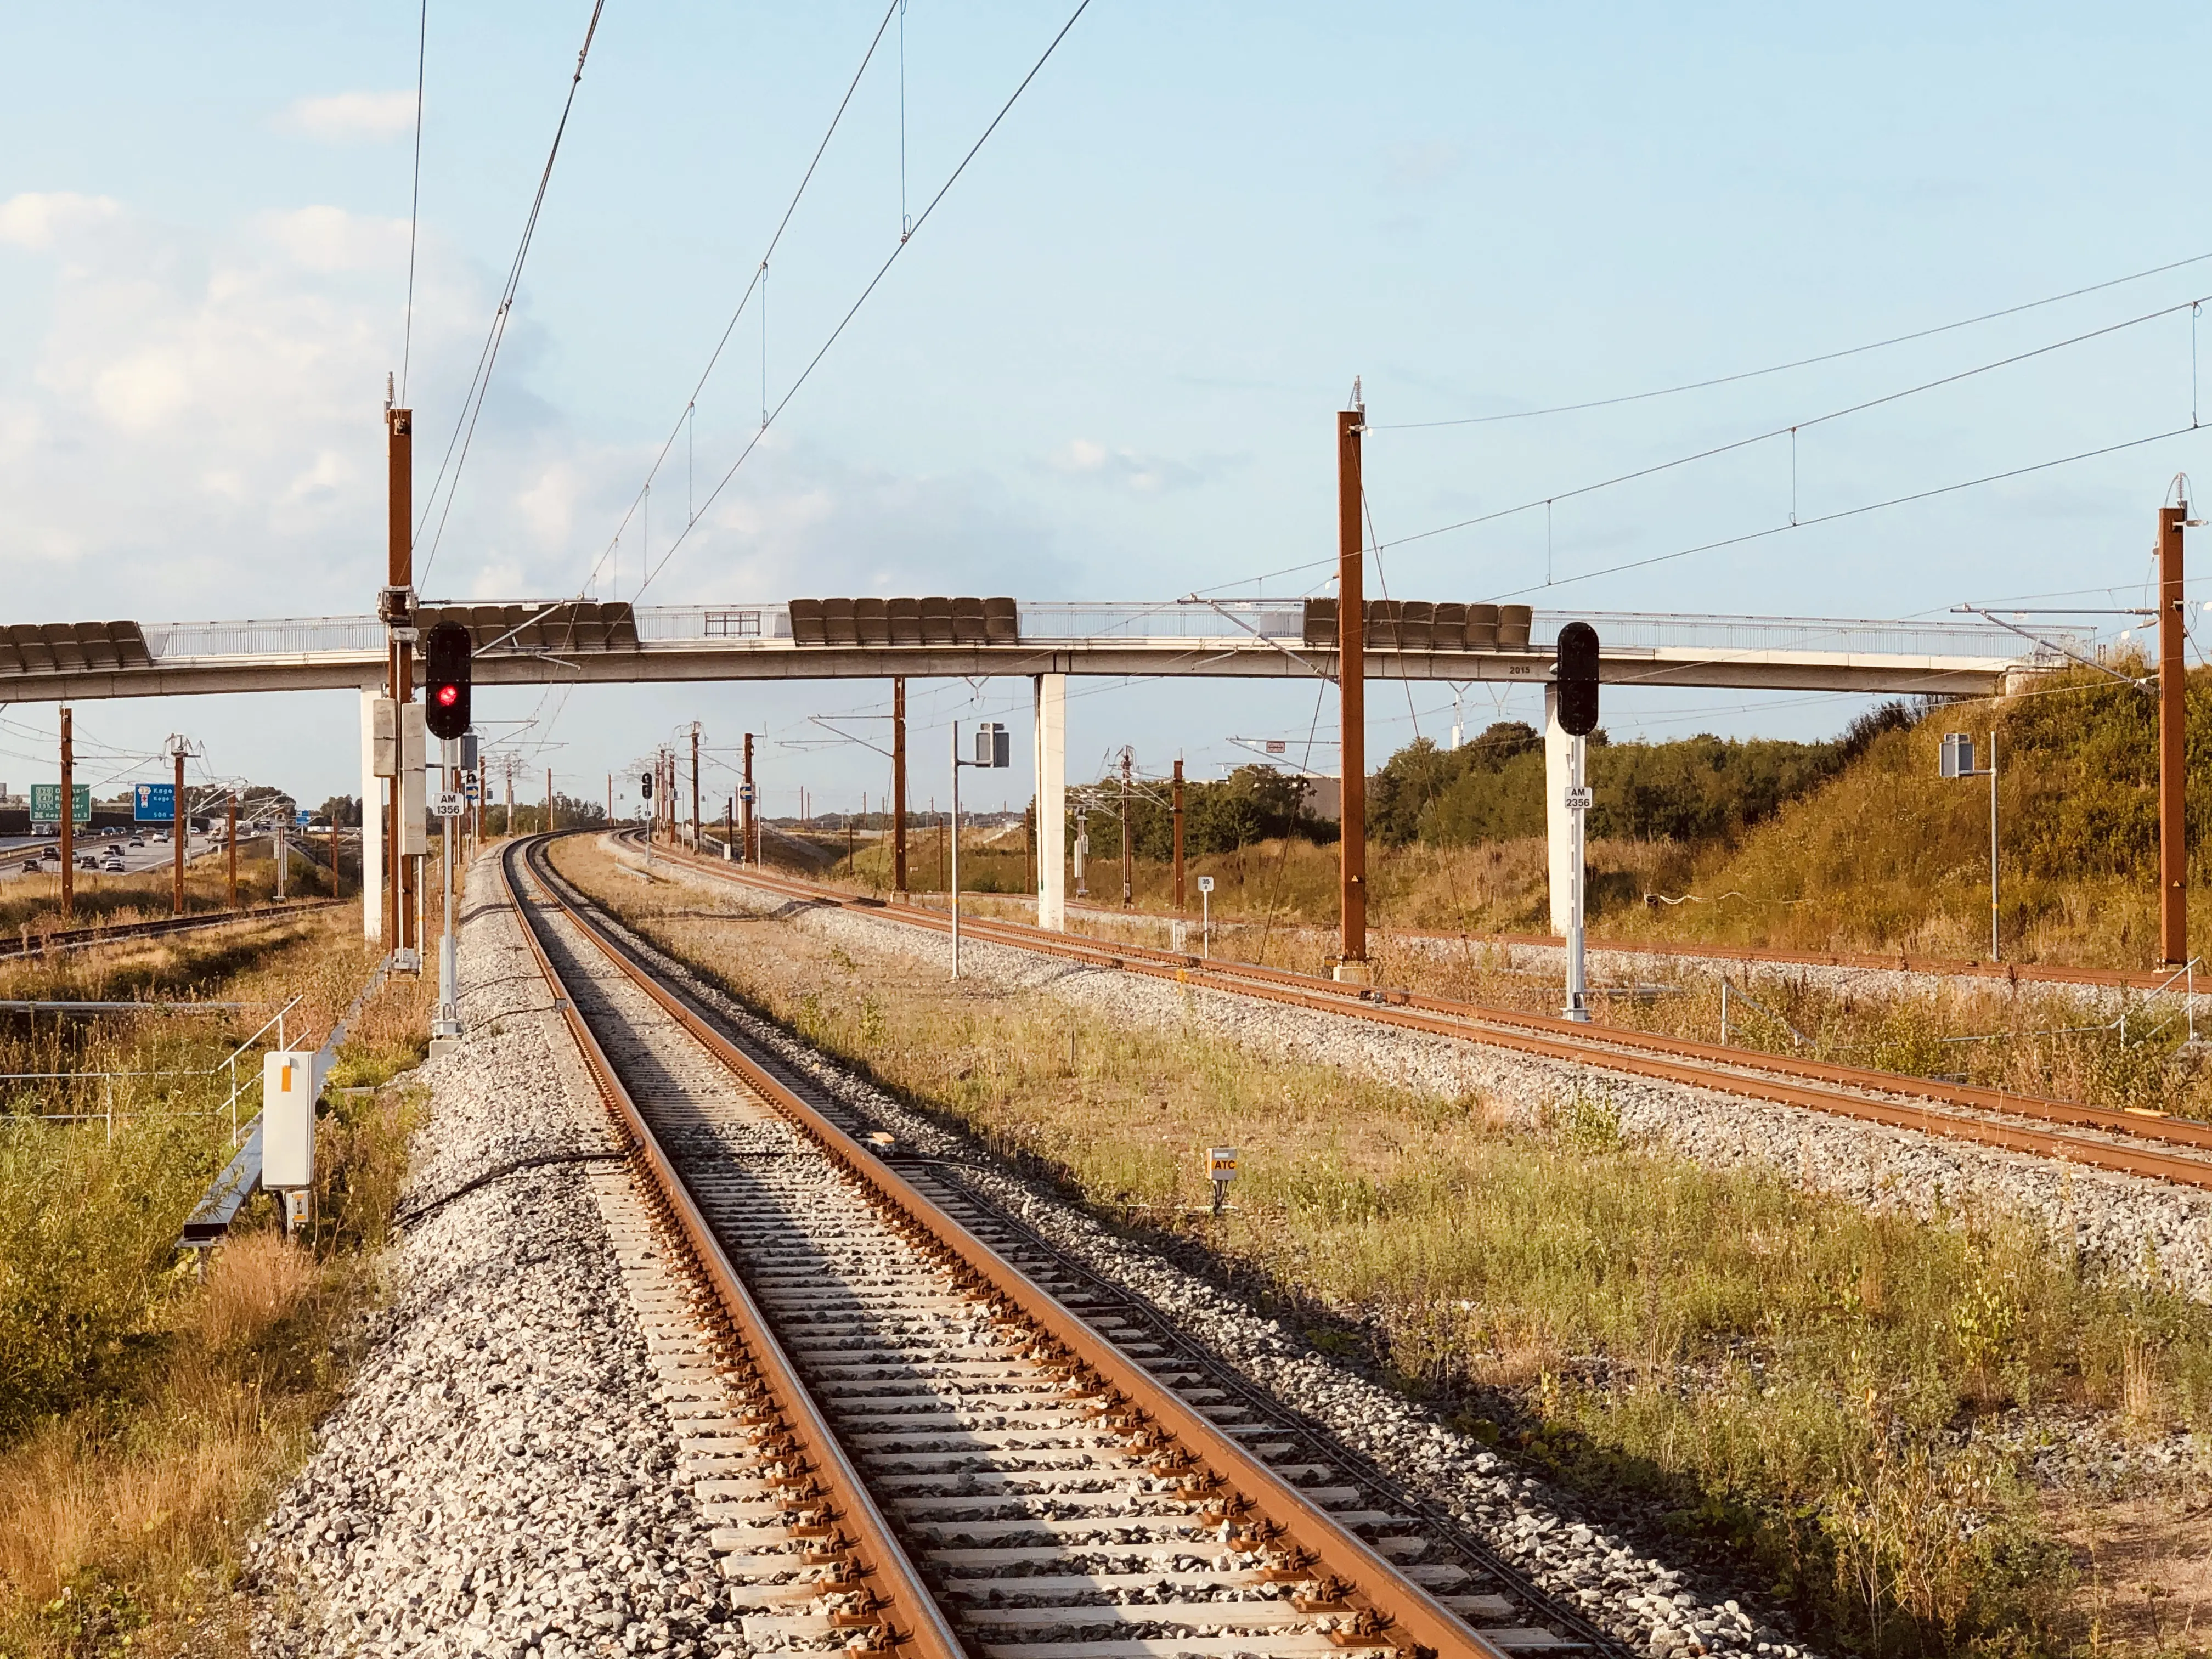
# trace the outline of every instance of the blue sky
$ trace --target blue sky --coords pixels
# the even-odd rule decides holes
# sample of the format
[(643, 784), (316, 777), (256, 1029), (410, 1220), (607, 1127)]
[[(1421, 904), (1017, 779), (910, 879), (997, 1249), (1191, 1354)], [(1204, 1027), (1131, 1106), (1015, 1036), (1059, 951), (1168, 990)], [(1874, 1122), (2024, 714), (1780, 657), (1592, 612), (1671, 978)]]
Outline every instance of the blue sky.
[[(2167, 67), (2200, 62), (2212, 29), (2202, 8), (1237, 8), (1096, 2), (645, 599), (672, 602), (866, 590), (1157, 599), (1328, 557), (1333, 545), (1332, 412), (1364, 377), (1374, 522), (1383, 542), (1549, 495), (2212, 294), (2212, 262), (1929, 339), (1722, 388), (1565, 416), (1413, 430), (1382, 428), (1631, 393), (1852, 346), (2212, 252), (2191, 206), (2208, 121)], [(402, 356), (416, 10), (409, 5), (58, 8), (12, 19), (0, 105), (0, 518), (13, 619), (344, 613), (365, 610), (381, 565), (381, 390)], [(573, 592), (615, 534), (883, 14), (878, 7), (611, 3), (596, 39), (497, 371), (426, 592), (507, 596)], [(1528, 596), (1547, 605), (1883, 617), (2060, 590), (2141, 590), (2154, 511), (2175, 471), (2209, 465), (2194, 434), (2092, 461)], [(432, 3), (411, 381), (425, 494), (483, 339), (573, 69), (588, 5)], [(2191, 320), (2186, 310), (1799, 434), (1796, 504), (1810, 517), (2190, 424)], [(896, 242), (902, 129), (895, 22), (771, 267), (765, 351), (774, 401)], [(485, 722), (530, 719), (566, 789), (582, 793), (693, 717), (719, 749), (747, 728), (798, 740), (811, 714), (879, 706), (888, 688), (854, 684), (484, 695)], [(904, 16), (906, 207), (917, 214), (1066, 18), (1066, 6), (911, 3)], [(1549, 564), (1563, 579), (1787, 521), (1790, 446), (1776, 441), (1554, 507)], [(351, 700), (337, 695), (85, 705), (78, 718), (118, 774), (172, 729), (204, 741), (212, 772), (250, 772), (319, 799), (357, 774)], [(1237, 759), (1229, 735), (1304, 735), (1316, 719), (1309, 687), (1080, 685), (1069, 744), (1079, 773), (1127, 740), (1149, 770)], [(1544, 581), (1541, 510), (1386, 550), (1391, 592), (1475, 599)], [(1856, 703), (1680, 691), (1616, 698), (1615, 735), (1832, 731)], [(698, 494), (758, 424), (762, 343), (750, 310), (696, 412)], [(763, 751), (773, 810), (802, 781), (829, 808), (883, 787), (872, 754), (776, 744)], [(20, 707), (0, 726), (0, 778), (40, 775), (53, 709)], [(1025, 706), (1025, 685), (916, 687), (927, 720)], [(1449, 691), (1427, 688), (1410, 713), (1377, 698), (1376, 748), (1449, 726)], [(653, 489), (654, 556), (684, 513), (683, 447)]]

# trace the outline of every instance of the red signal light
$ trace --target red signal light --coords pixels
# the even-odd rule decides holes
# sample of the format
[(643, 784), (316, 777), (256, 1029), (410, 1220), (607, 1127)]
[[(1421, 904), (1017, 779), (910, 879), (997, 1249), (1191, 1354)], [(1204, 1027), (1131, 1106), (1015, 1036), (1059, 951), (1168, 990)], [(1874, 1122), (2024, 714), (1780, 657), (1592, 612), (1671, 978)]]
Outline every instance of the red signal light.
[(447, 684), (437, 687), (434, 697), (441, 707), (448, 708), (453, 706), (459, 697), (459, 687), (454, 684)]

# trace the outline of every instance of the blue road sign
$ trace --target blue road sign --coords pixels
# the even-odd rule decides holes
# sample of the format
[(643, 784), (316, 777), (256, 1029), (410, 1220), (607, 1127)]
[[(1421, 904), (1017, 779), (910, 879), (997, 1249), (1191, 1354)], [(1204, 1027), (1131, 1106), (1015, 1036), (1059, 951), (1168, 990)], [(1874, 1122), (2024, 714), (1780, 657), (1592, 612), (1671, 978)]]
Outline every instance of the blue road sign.
[(139, 783), (134, 787), (134, 820), (142, 823), (170, 823), (175, 817), (174, 787), (173, 783)]
[(311, 811), (305, 810), (296, 810), (294, 817), (295, 825), (303, 828), (309, 826), (312, 823), (313, 815)]
[(740, 784), (738, 794), (740, 801), (746, 804), (752, 804), (756, 799), (756, 787), (750, 783)]

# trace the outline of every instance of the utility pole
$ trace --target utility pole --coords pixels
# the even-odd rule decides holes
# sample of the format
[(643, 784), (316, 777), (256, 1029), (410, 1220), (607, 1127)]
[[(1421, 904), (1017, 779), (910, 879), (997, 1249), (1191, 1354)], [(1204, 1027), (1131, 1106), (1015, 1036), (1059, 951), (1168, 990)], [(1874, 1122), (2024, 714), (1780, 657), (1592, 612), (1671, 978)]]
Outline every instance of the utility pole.
[(903, 677), (893, 681), (893, 727), (892, 886), (895, 892), (902, 895), (908, 891), (907, 804), (906, 689)]
[(554, 828), (554, 793), (552, 768), (548, 767), (546, 775), (546, 805), (544, 828), (549, 834)]
[(390, 808), (387, 946), (404, 960), (415, 945), (413, 891), (420, 881), (416, 862), (405, 850), (405, 775), (408, 767), (404, 706), (412, 702), (412, 643), (413, 629), (411, 410), (392, 405), (387, 385), (387, 582), (386, 603), (380, 606), (391, 629), (388, 664), (389, 695), (394, 702), (395, 763)]
[(475, 839), (479, 850), (483, 838), (483, 818), (485, 799), (488, 789), (487, 757), (479, 750), (477, 773), (477, 799), (475, 807)]
[(184, 913), (185, 845), (189, 833), (185, 798), (185, 763), (189, 750), (185, 740), (180, 734), (171, 738), (173, 765), (172, 842), (173, 847), (173, 914), (180, 917)]
[(505, 812), (504, 832), (510, 838), (515, 834), (514, 795), (515, 767), (515, 757), (509, 755), (505, 768)]
[(228, 793), (227, 855), (229, 908), (234, 912), (239, 908), (237, 872), (237, 796), (234, 789)]
[(60, 750), (59, 822), (61, 877), (61, 911), (64, 921), (73, 917), (75, 861), (74, 858), (73, 728), (71, 709), (64, 704), (59, 710)]
[(1355, 379), (1352, 408), (1337, 414), (1340, 561), (1338, 604), (1340, 763), (1340, 953), (1334, 976), (1340, 981), (1366, 984), (1371, 976), (1367, 956), (1364, 816), (1364, 595), (1361, 452), (1364, 406)]
[(1184, 826), (1184, 781), (1183, 761), (1179, 757), (1173, 763), (1171, 810), (1173, 850), (1173, 909), (1178, 915), (1182, 912), (1185, 904)]
[(747, 863), (758, 865), (758, 849), (756, 829), (756, 795), (753, 774), (754, 734), (746, 732), (743, 740), (741, 803), (742, 808), (742, 834), (744, 843), (743, 857)]
[(2185, 627), (2184, 589), (2184, 528), (2190, 513), (2185, 496), (2176, 495), (2177, 505), (2161, 507), (2159, 517), (2159, 738), (2160, 909), (2161, 960), (2175, 966), (2190, 960), (2186, 931), (2185, 753), (2185, 671), (2182, 654)]
[(606, 798), (605, 816), (608, 822), (611, 823), (613, 820), (612, 800), (611, 772), (606, 775)]
[(1121, 756), (1121, 823), (1122, 890), (1121, 902), (1124, 908), (1133, 908), (1133, 847), (1131, 816), (1133, 748), (1125, 744)]
[(690, 727), (691, 759), (692, 850), (696, 855), (702, 851), (700, 799), (700, 758), (701, 726), (695, 720)]

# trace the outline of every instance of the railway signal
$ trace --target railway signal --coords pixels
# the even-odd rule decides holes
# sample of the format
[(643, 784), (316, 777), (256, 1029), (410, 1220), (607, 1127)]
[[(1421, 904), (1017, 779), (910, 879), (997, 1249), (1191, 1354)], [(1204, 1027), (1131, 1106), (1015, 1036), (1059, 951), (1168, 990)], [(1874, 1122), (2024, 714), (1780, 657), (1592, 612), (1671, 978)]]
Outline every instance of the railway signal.
[(443, 740), (460, 738), (471, 725), (471, 710), (472, 638), (467, 628), (452, 622), (441, 622), (429, 630), (427, 636), (426, 720), (430, 732)]
[(1599, 637), (1588, 623), (1571, 622), (1561, 628), (1558, 637), (1553, 679), (1554, 714), (1560, 727), (1571, 736), (1568, 778), (1562, 803), (1569, 817), (1569, 903), (1565, 1018), (1579, 1023), (1589, 1022), (1585, 969), (1585, 816), (1593, 799), (1585, 775), (1585, 738), (1597, 726), (1599, 715)]
[(951, 805), (950, 831), (950, 896), (951, 927), (951, 975), (959, 978), (959, 770), (963, 765), (994, 769), (1011, 765), (1011, 745), (1008, 730), (999, 722), (982, 722), (976, 730), (975, 759), (963, 761), (959, 750), (958, 721), (951, 724)]

